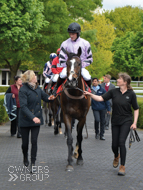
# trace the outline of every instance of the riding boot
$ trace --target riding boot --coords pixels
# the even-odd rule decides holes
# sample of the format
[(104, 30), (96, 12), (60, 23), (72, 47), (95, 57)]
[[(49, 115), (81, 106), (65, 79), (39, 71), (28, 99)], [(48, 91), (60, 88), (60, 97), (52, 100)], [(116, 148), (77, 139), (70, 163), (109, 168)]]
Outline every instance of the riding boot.
[(52, 94), (52, 90), (53, 92), (52, 87), (57, 83), (52, 81), (50, 90), (50, 94)]
[(91, 80), (85, 82), (87, 83), (87, 84), (90, 89), (91, 89)]
[(54, 88), (52, 93), (56, 98), (56, 93), (59, 87), (59, 86), (66, 80), (59, 77), (57, 83)]
[(43, 89), (46, 93), (46, 89), (45, 89), (48, 84), (49, 83), (45, 83), (44, 85), (44, 89)]

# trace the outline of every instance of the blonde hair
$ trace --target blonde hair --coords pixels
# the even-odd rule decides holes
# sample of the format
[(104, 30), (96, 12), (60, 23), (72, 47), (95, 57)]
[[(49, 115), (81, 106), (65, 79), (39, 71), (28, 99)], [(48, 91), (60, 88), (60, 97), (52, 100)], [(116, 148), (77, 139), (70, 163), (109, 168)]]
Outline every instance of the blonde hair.
[(103, 77), (106, 77), (111, 80), (111, 75), (107, 74)]
[(120, 73), (118, 74), (119, 78), (121, 77), (125, 83), (126, 81), (127, 83), (127, 89), (133, 90), (133, 89), (130, 84), (131, 82), (131, 77), (126, 73)]
[(35, 75), (34, 71), (32, 70), (28, 70), (21, 75), (21, 79), (23, 83), (28, 83), (32, 80)]

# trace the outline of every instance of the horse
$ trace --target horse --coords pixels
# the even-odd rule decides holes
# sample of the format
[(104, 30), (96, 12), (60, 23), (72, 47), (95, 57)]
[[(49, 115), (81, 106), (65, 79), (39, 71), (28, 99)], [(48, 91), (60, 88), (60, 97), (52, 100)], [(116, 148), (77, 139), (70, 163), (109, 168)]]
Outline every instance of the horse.
[(72, 143), (73, 143), (72, 132), (71, 122), (72, 118), (74, 118), (78, 120), (77, 129), (77, 137), (76, 150), (78, 151), (77, 162), (78, 166), (83, 164), (82, 151), (82, 141), (83, 137), (82, 136), (82, 132), (84, 125), (86, 121), (86, 116), (89, 110), (91, 102), (91, 100), (89, 96), (85, 97), (83, 94), (84, 88), (84, 83), (81, 74), (82, 62), (81, 64), (80, 56), (82, 52), (81, 48), (79, 46), (78, 52), (77, 54), (66, 52), (68, 59), (66, 63), (67, 67), (67, 80), (64, 86), (63, 85), (63, 90), (60, 97), (61, 106), (63, 114), (63, 119), (65, 124), (65, 128), (67, 135), (68, 156), (68, 164), (66, 167), (66, 171), (73, 171), (74, 169), (72, 165), (73, 148)]
[[(59, 132), (59, 128), (61, 129), (61, 110), (59, 98), (58, 96), (55, 100), (51, 101), (48, 103), (48, 107), (47, 108), (47, 104), (45, 101), (44, 104), (45, 120), (46, 125), (48, 120), (47, 118), (47, 114), (49, 111), (49, 121), (48, 126), (51, 126), (52, 125), (52, 121), (53, 119), (54, 127), (54, 133), (56, 136)], [(50, 95), (50, 94), (49, 90), (51, 86), (51, 82), (50, 82), (47, 87), (46, 89), (46, 93)], [(60, 129), (60, 134), (62, 134), (62, 133)]]
[[(45, 116), (45, 127), (47, 124), (47, 122), (49, 127), (52, 126), (53, 120), (53, 115), (51, 107), (51, 103), (50, 102), (48, 103), (43, 101), (43, 104)], [(46, 92), (44, 88), (45, 86), (45, 82), (43, 85), (43, 90), (48, 94), (50, 95), (49, 90), (51, 86), (51, 83), (49, 82), (47, 87), (46, 90)], [(47, 117), (49, 114), (49, 123), (48, 121), (48, 117)]]

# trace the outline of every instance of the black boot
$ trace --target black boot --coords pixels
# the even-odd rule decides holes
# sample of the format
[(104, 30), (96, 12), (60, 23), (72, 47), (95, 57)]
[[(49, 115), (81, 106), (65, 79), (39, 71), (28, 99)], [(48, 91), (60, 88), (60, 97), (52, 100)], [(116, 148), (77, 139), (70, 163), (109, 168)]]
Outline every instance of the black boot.
[(56, 93), (59, 87), (65, 80), (66, 79), (61, 79), (59, 76), (57, 83), (54, 88), (52, 93), (56, 98), (56, 94), (58, 93)]
[(28, 167), (29, 163), (28, 159), (28, 155), (24, 156), (23, 162), (26, 167)]
[(31, 163), (30, 168), (30, 173), (35, 173), (36, 171), (35, 163)]
[(50, 90), (50, 94), (52, 94), (53, 90), (52, 89), (52, 87), (57, 83), (52, 81)]
[(43, 89), (46, 93), (46, 88), (45, 90), (46, 86), (48, 86), (48, 83), (45, 83), (43, 88), (45, 88)]
[(87, 81), (86, 82), (90, 89), (91, 89), (91, 80)]

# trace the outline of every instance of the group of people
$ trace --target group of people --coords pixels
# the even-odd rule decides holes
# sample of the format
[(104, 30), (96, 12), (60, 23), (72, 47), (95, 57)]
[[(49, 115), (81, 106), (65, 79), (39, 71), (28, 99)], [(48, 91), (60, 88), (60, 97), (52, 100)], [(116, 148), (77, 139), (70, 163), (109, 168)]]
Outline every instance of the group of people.
[[(30, 70), (26, 71), (21, 77), (22, 82), (18, 84), (16, 79), (14, 88), (10, 88), (6, 93), (20, 94), (12, 98), (16, 98), (18, 109), (20, 106), (19, 115), (19, 124), (20, 128), (19, 132), (22, 138), (22, 143), (23, 161), (26, 168), (29, 164), (28, 154), (29, 138), (29, 134), (31, 130), (31, 141), (32, 145), (31, 152), (31, 171), (34, 172), (33, 167), (35, 165), (37, 150), (37, 141), (40, 127), (43, 123), (42, 113), (41, 106), (41, 99), (47, 102), (55, 98), (57, 89), (63, 82), (67, 76), (67, 72), (66, 65), (67, 58), (66, 51), (71, 52), (76, 54), (79, 47), (82, 49), (81, 60), (82, 63), (81, 74), (83, 78), (92, 90), (92, 93), (85, 91), (84, 94), (92, 98), (92, 108), (94, 116), (95, 123), (94, 123), (96, 138), (100, 138), (101, 140), (105, 140), (104, 135), (105, 125), (108, 129), (109, 124), (111, 109), (112, 107), (112, 118), (111, 122), (112, 134), (112, 150), (114, 154), (113, 167), (118, 167), (119, 163), (119, 158), (121, 158), (121, 163), (118, 174), (121, 175), (125, 175), (125, 168), (126, 150), (125, 143), (130, 130), (130, 128), (136, 129), (136, 126), (139, 112), (139, 108), (137, 102), (136, 96), (132, 89), (130, 85), (131, 79), (129, 75), (125, 73), (120, 73), (117, 82), (119, 88), (115, 88), (115, 86), (110, 83), (110, 75), (105, 75), (103, 84), (99, 85), (98, 78), (94, 78), (92, 84), (92, 89), (91, 87), (91, 77), (89, 73), (85, 68), (93, 62), (92, 53), (91, 48), (89, 42), (80, 37), (81, 26), (77, 23), (71, 23), (68, 28), (68, 31), (70, 38), (62, 43), (60, 49), (57, 50), (57, 54), (54, 53), (50, 54), (50, 61), (45, 64), (43, 75), (46, 77), (47, 84), (52, 79), (52, 86), (55, 84), (54, 88), (52, 92), (52, 96), (47, 95), (37, 84), (37, 79), (34, 72)], [(131, 107), (133, 107), (134, 111), (134, 122), (133, 119)], [(16, 133), (15, 130), (11, 130), (11, 134), (12, 136)], [(101, 125), (100, 135), (99, 132), (99, 121)]]

